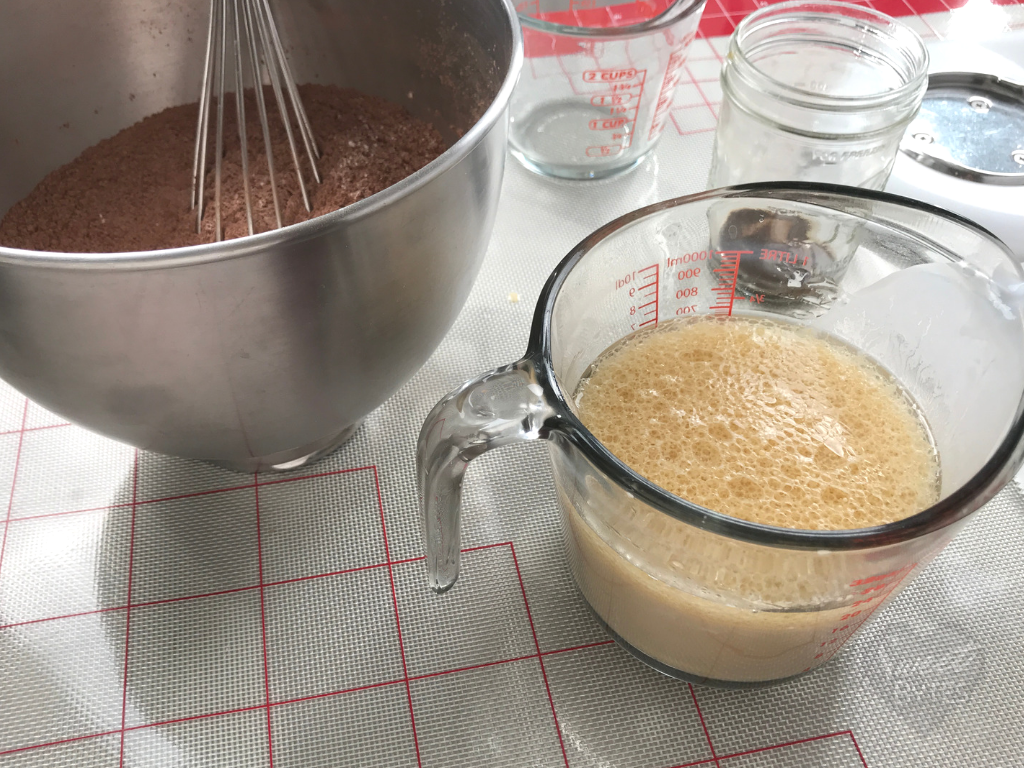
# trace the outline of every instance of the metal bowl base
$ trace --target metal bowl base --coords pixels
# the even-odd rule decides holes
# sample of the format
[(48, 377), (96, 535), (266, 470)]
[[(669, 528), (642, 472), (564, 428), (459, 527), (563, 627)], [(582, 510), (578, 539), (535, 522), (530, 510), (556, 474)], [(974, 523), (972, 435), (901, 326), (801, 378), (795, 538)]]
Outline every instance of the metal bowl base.
[(266, 456), (237, 461), (209, 460), (213, 464), (231, 470), (247, 474), (291, 471), (313, 463), (334, 451), (349, 439), (362, 424), (361, 420), (332, 436), (301, 447)]

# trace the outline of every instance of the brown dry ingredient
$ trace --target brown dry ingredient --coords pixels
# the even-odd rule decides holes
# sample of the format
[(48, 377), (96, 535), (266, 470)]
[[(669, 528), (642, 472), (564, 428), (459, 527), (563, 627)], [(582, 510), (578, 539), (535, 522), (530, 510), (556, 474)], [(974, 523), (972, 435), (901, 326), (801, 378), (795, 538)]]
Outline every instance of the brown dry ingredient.
[[(196, 234), (196, 214), (189, 207), (198, 104), (173, 107), (151, 116), (84, 151), (78, 158), (48, 175), (27, 197), (13, 206), (0, 222), (0, 244), (10, 247), (61, 252), (118, 252), (179, 247), (214, 241), (214, 154), (215, 110), (211, 124), (206, 180), (207, 209), (201, 234)], [(317, 185), (312, 178), (297, 129), (293, 129), (313, 210), (305, 211), (286, 135), (270, 89), (266, 91), (278, 194), (285, 226), (328, 213), (376, 193), (412, 174), (446, 150), (440, 134), (429, 124), (410, 116), (401, 106), (350, 89), (311, 84), (299, 88), (322, 155), (318, 163), (323, 183)], [(245, 211), (234, 95), (225, 100), (225, 152), (222, 171), (222, 216), (226, 239), (248, 235)], [(253, 91), (246, 93), (246, 117), (251, 196), (256, 233), (276, 227), (265, 149)]]

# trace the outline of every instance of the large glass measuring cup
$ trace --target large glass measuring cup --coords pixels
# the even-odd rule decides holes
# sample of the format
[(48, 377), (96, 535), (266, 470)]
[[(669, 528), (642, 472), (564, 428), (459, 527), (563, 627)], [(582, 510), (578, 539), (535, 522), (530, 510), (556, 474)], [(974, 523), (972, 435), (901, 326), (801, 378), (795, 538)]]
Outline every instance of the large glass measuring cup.
[[(777, 681), (807, 672), (828, 661), (871, 616), (895, 597), (1013, 475), (1024, 459), (1024, 280), (1004, 245), (987, 233), (938, 209), (883, 194), (818, 184), (763, 184), (729, 188), (652, 205), (615, 220), (580, 243), (551, 275), (538, 302), (528, 353), (522, 360), (468, 382), (438, 403), (424, 423), (417, 454), (430, 584), (438, 592), (450, 588), (458, 576), (460, 483), (467, 463), (491, 448), (522, 440), (548, 440), (572, 572), (586, 600), (615, 637), (633, 654), (668, 674), (711, 684), (746, 685)], [(638, 329), (655, 327), (670, 318), (712, 314), (777, 316), (820, 329), (854, 346), (888, 369), (915, 400), (930, 425), (941, 463), (941, 500), (912, 517), (883, 526), (845, 531), (812, 531), (770, 527), (734, 519), (689, 503), (647, 481), (612, 455), (578, 419), (573, 395), (587, 368), (606, 348)]]

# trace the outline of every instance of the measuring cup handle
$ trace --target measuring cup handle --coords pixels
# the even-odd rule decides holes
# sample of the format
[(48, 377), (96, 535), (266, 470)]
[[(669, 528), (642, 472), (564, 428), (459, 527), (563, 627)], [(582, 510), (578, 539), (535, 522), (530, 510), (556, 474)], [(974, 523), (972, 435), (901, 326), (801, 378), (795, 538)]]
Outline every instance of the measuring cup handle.
[(422, 427), (417, 446), (417, 468), (430, 588), (443, 593), (454, 584), (459, 574), (461, 493), (464, 472), (469, 462), (489, 450), (516, 442), (548, 437), (545, 422), (553, 413), (538, 382), (534, 362), (528, 358), (495, 370), (466, 383), (447, 395), (433, 408)]

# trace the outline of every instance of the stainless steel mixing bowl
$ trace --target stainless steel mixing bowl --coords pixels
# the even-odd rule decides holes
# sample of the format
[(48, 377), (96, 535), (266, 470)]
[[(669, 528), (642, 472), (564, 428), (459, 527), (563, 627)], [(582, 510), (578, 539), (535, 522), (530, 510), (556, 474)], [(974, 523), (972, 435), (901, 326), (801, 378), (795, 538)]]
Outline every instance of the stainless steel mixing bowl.
[[(110, 254), (42, 253), (0, 247), (0, 376), (44, 406), (92, 430), (146, 449), (216, 462), (243, 471), (299, 466), (333, 448), (422, 365), (451, 325), (470, 291), (490, 235), (504, 166), (509, 98), (521, 65), (522, 49), (515, 13), (509, 0), (373, 0), (291, 0), (274, 4), (297, 81), (351, 86), (392, 100), (433, 123), (452, 144), (440, 158), (398, 184), (342, 210), (286, 229), (225, 243), (162, 251)], [(0, 16), (0, 212), (6, 211), (45, 175), (97, 141), (159, 109), (197, 99), (204, 51), (208, 0), (3, 0)]]

